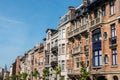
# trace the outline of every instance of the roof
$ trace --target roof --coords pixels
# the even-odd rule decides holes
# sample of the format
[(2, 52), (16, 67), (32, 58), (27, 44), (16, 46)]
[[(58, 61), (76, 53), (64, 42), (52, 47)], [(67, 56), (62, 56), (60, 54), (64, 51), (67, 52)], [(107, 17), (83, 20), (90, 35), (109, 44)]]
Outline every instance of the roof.
[(56, 29), (52, 29), (48, 28), (46, 31), (46, 33), (50, 30), (52, 32), (56, 31)]

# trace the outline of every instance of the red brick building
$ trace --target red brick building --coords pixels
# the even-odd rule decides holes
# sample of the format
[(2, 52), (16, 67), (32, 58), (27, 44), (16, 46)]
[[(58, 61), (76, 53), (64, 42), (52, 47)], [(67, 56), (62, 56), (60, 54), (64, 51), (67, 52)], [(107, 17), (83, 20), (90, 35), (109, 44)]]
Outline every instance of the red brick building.
[(80, 78), (80, 67), (79, 62), (82, 61), (86, 62), (87, 66), (86, 66), (87, 68), (90, 72), (90, 76), (92, 80), (94, 79), (95, 80), (118, 80), (120, 77), (120, 67), (119, 63), (120, 59), (119, 55), (120, 51), (119, 49), (120, 47), (120, 40), (119, 42), (120, 36), (119, 38), (120, 32), (119, 33), (120, 27), (120, 16), (119, 18), (120, 10), (120, 1), (118, 0), (83, 0), (83, 4), (81, 4), (78, 8), (74, 8), (74, 13), (75, 13), (74, 17), (71, 21), (71, 25), (68, 29), (68, 34), (67, 36), (69, 41), (68, 44), (69, 48), (69, 52), (71, 55), (71, 57), (68, 63), (67, 64), (69, 65), (68, 69), (70, 73), (68, 73), (69, 78), (74, 79)]

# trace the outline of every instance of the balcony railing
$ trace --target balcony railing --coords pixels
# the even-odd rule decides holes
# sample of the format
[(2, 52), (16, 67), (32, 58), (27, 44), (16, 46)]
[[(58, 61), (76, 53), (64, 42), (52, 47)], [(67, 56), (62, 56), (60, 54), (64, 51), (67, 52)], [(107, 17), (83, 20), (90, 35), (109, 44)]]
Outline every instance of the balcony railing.
[(55, 46), (51, 48), (52, 53), (56, 55), (58, 54), (58, 46)]
[(77, 28), (72, 31), (69, 31), (68, 34), (68, 38), (78, 35), (78, 34), (83, 32), (87, 30), (88, 26), (88, 24), (85, 24)]
[(51, 61), (51, 67), (55, 68), (58, 64), (57, 61)]
[(68, 37), (72, 37), (73, 35), (73, 31), (69, 31), (68, 33)]
[(117, 36), (109, 38), (109, 41), (110, 47), (113, 47), (117, 46)]
[(75, 54), (80, 53), (81, 49), (80, 51), (80, 46), (73, 48), (73, 50), (72, 54)]
[(52, 62), (53, 61), (57, 61), (57, 56), (56, 58), (52, 58), (51, 61)]
[(80, 32), (83, 32), (87, 30), (88, 25), (87, 24), (83, 24), (85, 25), (80, 26)]
[(74, 31), (74, 35), (80, 34), (79, 33), (79, 28), (76, 28)]
[(99, 18), (95, 18), (95, 19), (91, 21), (90, 26), (91, 27), (97, 26), (97, 25), (101, 24), (101, 17), (97, 17)]
[(72, 74), (73, 73), (73, 69), (68, 69), (67, 72), (68, 74)]

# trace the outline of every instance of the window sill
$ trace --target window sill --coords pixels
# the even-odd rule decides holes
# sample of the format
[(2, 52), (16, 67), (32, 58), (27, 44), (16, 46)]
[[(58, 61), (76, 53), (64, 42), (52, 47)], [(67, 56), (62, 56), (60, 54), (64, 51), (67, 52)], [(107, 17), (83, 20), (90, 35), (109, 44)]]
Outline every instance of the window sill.
[(110, 64), (106, 63), (105, 62), (105, 66), (108, 66)]
[(101, 66), (94, 66), (91, 68), (95, 69), (99, 69), (103, 67)]
[(115, 68), (119, 66), (116, 64), (117, 65), (112, 65), (111, 68)]
[(110, 14), (109, 18), (110, 17), (111, 17), (115, 15), (115, 12), (114, 14)]

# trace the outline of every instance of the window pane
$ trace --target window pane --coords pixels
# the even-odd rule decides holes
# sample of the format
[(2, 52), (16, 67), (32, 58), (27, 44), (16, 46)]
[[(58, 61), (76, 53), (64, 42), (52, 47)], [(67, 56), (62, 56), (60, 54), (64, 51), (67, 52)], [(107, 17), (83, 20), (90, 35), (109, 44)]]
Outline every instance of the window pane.
[(65, 38), (65, 29), (63, 29), (62, 32), (62, 38)]
[(99, 56), (99, 65), (102, 65), (102, 56)]
[(95, 57), (95, 66), (98, 66), (98, 57)]
[(98, 56), (98, 51), (95, 51), (95, 56)]

